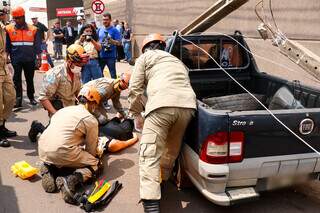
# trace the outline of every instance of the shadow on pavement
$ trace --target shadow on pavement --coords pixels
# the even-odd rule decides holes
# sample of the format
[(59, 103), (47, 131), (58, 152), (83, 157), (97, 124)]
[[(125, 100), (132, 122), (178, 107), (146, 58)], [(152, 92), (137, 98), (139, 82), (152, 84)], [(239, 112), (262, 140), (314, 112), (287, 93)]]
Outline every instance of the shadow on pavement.
[(15, 191), (13, 187), (9, 186), (2, 185), (1, 177), (1, 173), (0, 176), (0, 212), (3, 213), (20, 213), (19, 208), (17, 203), (17, 199)]
[(295, 191), (294, 188), (290, 188), (261, 193), (260, 199), (254, 201), (238, 204), (228, 207), (219, 206), (214, 204), (209, 201), (194, 187), (186, 189), (180, 190), (179, 191), (173, 183), (169, 182), (162, 188), (162, 193), (161, 208), (162, 212), (171, 213), (175, 213), (179, 212), (184, 213), (209, 213), (213, 212), (216, 213), (224, 212), (245, 213), (270, 212), (274, 213), (277, 212), (282, 213), (286, 212), (290, 213), (301, 212), (315, 212), (315, 205), (318, 210), (320, 207), (320, 203), (311, 199), (303, 194)]
[[(125, 170), (130, 168), (134, 166), (135, 165), (133, 161), (128, 159), (118, 159), (112, 160), (109, 156), (107, 160), (107, 158), (104, 159), (104, 168), (103, 175), (105, 175), (108, 179), (110, 181), (115, 180), (125, 174)], [(108, 161), (113, 160), (110, 162)]]
[(10, 118), (11, 123), (12, 122), (18, 122), (16, 123), (23, 122), (27, 122), (28, 120), (23, 118), (17, 117), (17, 114), (13, 113), (12, 116), (12, 118)]
[(16, 137), (10, 138), (9, 140), (12, 146), (17, 149), (34, 150), (38, 149), (36, 148), (36, 144), (31, 143), (29, 140), (28, 136), (18, 136)]
[[(134, 147), (133, 146), (133, 145), (129, 147), (124, 150), (121, 151), (116, 153), (112, 153), (112, 155), (117, 155), (115, 156), (122, 155), (125, 153), (132, 154), (138, 153), (138, 150)], [(136, 142), (139, 143), (139, 142), (140, 141)]]

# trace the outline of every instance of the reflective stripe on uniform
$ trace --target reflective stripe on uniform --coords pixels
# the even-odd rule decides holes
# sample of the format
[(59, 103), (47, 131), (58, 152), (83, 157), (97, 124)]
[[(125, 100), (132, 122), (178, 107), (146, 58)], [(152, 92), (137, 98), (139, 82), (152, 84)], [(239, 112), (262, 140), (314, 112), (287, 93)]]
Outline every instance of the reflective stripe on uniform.
[(15, 46), (32, 46), (35, 44), (32, 42), (12, 42), (12, 45)]

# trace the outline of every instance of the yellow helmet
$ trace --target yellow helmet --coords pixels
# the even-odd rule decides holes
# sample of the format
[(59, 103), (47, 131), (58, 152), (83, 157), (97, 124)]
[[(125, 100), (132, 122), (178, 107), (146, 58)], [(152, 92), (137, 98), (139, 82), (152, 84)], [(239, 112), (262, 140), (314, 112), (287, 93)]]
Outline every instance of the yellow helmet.
[(99, 104), (101, 100), (101, 96), (97, 89), (94, 87), (83, 87), (80, 91), (78, 96), (79, 100), (82, 96), (83, 97), (88, 101), (92, 102), (96, 102), (96, 104)]
[(66, 58), (72, 62), (77, 64), (84, 65), (88, 62), (89, 58), (88, 53), (87, 55), (84, 49), (81, 45), (75, 44), (73, 44), (69, 46), (67, 50)]

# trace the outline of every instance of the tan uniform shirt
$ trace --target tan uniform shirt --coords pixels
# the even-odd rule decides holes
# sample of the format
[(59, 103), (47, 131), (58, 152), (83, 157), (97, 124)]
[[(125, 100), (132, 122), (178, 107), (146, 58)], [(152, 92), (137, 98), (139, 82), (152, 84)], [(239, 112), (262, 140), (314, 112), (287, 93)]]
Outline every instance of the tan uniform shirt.
[(6, 42), (6, 35), (5, 28), (4, 24), (0, 21), (0, 78), (8, 74), (6, 68), (6, 62), (7, 60), (5, 47), (6, 45), (5, 40)]
[(80, 42), (80, 38), (79, 40), (77, 40), (76, 39), (75, 44), (79, 44), (79, 45), (83, 46), (84, 49), (87, 54), (89, 54), (89, 57), (92, 58), (97, 59), (98, 57), (98, 52), (95, 48), (92, 42), (86, 42), (88, 41)]
[(147, 98), (148, 98), (145, 109), (145, 115), (147, 115), (154, 110), (163, 107), (175, 107), (196, 109), (196, 96), (191, 86), (187, 68), (184, 65), (179, 59), (164, 51), (158, 50), (148, 50), (137, 59), (130, 81), (128, 99), (130, 104), (129, 107), (130, 112), (134, 115), (143, 111), (142, 98), (146, 87)]
[(42, 161), (56, 165), (64, 166), (66, 162), (80, 161), (84, 161), (84, 159), (79, 159), (79, 157), (83, 151), (81, 146), (85, 145), (85, 150), (93, 156), (96, 156), (96, 152), (98, 141), (98, 122), (96, 118), (86, 110), (83, 105), (77, 105), (64, 108), (60, 110), (52, 116), (49, 126), (47, 128), (39, 138), (39, 156)]
[(101, 103), (106, 100), (107, 100), (111, 99), (114, 107), (118, 112), (122, 113), (124, 110), (120, 101), (120, 93), (116, 93), (113, 88), (114, 88), (114, 84), (115, 80), (113, 79), (103, 77), (95, 80), (89, 81), (88, 83), (84, 84), (82, 89), (80, 90), (85, 90), (86, 88), (93, 87), (97, 89), (102, 98)]
[(75, 105), (76, 98), (81, 87), (81, 79), (80, 74), (74, 74), (73, 80), (68, 76), (67, 71), (65, 64), (57, 66), (50, 70), (45, 74), (43, 79), (42, 86), (39, 92), (39, 100), (49, 100), (60, 99), (63, 103), (63, 107)]

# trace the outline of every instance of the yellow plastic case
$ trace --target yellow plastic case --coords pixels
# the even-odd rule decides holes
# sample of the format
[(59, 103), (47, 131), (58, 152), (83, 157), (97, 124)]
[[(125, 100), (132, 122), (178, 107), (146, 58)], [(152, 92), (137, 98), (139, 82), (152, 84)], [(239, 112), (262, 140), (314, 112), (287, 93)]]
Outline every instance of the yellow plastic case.
[(38, 173), (38, 169), (31, 166), (30, 164), (25, 161), (18, 161), (20, 162), (16, 162), (11, 168), (12, 173), (18, 176), (22, 179), (26, 179), (31, 177)]

